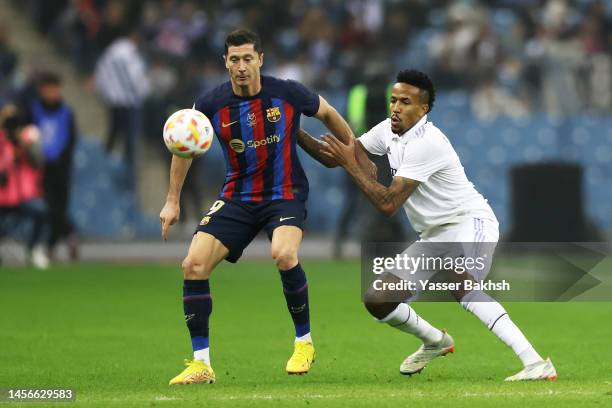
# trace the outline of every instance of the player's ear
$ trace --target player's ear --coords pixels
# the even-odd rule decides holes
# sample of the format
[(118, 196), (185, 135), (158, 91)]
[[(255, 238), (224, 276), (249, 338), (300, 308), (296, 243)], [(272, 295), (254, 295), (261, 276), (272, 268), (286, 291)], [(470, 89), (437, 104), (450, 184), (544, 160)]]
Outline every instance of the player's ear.
[(259, 55), (259, 66), (260, 68), (263, 64), (264, 57), (264, 53), (262, 51)]
[(229, 69), (228, 61), (227, 56), (225, 53), (222, 58), (223, 58), (224, 64), (227, 69)]

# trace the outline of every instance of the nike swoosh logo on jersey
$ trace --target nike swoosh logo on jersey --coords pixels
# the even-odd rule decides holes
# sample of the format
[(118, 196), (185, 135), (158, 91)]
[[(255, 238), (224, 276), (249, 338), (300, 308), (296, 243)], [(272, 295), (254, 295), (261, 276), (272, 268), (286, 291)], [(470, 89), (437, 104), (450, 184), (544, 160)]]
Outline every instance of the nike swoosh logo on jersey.
[(280, 217), (280, 222), (284, 222), (283, 221), (296, 218), (297, 217)]
[(221, 124), (222, 128), (225, 128), (230, 126), (238, 122), (237, 120), (229, 123), (224, 123), (222, 122)]

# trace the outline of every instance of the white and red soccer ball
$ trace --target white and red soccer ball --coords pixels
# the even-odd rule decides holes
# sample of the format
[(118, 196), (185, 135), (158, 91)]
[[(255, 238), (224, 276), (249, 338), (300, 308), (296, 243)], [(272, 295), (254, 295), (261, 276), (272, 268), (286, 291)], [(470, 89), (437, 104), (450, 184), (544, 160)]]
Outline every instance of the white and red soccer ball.
[(192, 158), (204, 154), (211, 147), (214, 135), (214, 131), (209, 119), (202, 113), (194, 109), (182, 109), (172, 114), (167, 120), (163, 129), (163, 137), (165, 144), (170, 152), (174, 155), (185, 158)]

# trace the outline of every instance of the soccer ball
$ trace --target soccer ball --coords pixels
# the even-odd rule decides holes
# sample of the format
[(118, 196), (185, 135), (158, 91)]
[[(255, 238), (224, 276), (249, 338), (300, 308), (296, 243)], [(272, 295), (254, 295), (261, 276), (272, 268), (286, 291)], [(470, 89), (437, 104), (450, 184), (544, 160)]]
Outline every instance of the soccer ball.
[(182, 109), (172, 114), (167, 120), (163, 129), (163, 136), (165, 144), (169, 151), (174, 155), (184, 158), (192, 158), (203, 154), (208, 151), (212, 143), (214, 132), (209, 119), (202, 113), (194, 109)]

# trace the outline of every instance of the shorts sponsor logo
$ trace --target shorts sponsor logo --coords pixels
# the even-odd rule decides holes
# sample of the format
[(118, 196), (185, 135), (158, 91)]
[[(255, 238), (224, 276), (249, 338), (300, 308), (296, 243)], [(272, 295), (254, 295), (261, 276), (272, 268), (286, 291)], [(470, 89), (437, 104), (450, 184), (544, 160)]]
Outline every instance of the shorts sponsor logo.
[(200, 225), (207, 225), (210, 221), (211, 217), (210, 216), (206, 216), (201, 220)]
[(297, 218), (295, 217), (291, 216), (293, 217), (280, 217), (280, 222), (286, 221), (287, 220)]

